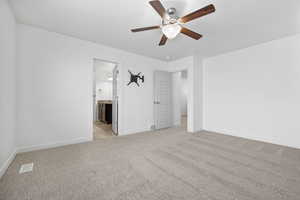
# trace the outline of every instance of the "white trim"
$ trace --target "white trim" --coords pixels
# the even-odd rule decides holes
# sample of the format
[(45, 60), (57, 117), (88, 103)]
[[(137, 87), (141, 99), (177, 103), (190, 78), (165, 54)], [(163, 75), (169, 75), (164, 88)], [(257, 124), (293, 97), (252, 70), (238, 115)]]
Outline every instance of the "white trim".
[(136, 134), (143, 133), (151, 131), (151, 130), (152, 129), (148, 128), (144, 127), (146, 128), (131, 129), (129, 129), (121, 131), (119, 129), (119, 133), (118, 136), (122, 136)]
[(17, 153), (21, 153), (34, 151), (39, 150), (48, 149), (57, 147), (64, 146), (68, 145), (81, 143), (93, 141), (93, 139), (89, 138), (79, 138), (75, 139), (68, 141), (59, 142), (55, 143), (51, 143), (39, 145), (27, 146), (18, 148), (18, 149)]
[(12, 162), (15, 158), (17, 153), (17, 150), (14, 150), (9, 157), (4, 163), (0, 170), (0, 180), (5, 173)]
[(203, 131), (207, 131), (208, 132), (220, 134), (230, 136), (241, 138), (249, 140), (252, 140), (260, 142), (272, 144), (281, 146), (286, 147), (294, 148), (299, 149), (300, 149), (300, 146), (298, 146), (295, 144), (289, 144), (284, 142), (273, 140), (275, 139), (268, 139), (260, 137), (245, 135), (244, 136), (236, 133), (237, 132), (231, 131), (233, 130), (229, 131), (224, 129), (212, 128), (213, 129), (208, 128), (204, 128)]

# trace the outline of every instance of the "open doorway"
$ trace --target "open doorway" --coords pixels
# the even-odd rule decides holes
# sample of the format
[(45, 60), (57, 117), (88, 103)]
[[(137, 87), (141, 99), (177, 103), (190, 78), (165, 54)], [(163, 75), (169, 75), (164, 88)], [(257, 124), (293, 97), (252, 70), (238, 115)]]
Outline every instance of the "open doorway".
[(187, 70), (184, 70), (176, 72), (156, 71), (154, 73), (154, 129), (158, 129), (167, 128), (175, 126), (183, 128), (185, 130), (187, 130), (187, 119), (188, 113), (187, 109), (188, 95), (188, 74)]
[(187, 70), (183, 70), (181, 71), (172, 73), (172, 108), (173, 122), (173, 126), (179, 126), (185, 129), (186, 131), (187, 127), (187, 109), (188, 89), (188, 74)]
[(106, 61), (95, 59), (93, 64), (94, 68), (93, 73), (94, 71), (93, 92), (93, 134), (94, 140), (103, 139), (111, 137), (118, 134), (118, 126), (117, 128), (118, 120), (117, 83), (118, 77), (118, 73), (117, 64), (113, 62)]
[(181, 120), (181, 126), (185, 128), (186, 130), (187, 126), (187, 105), (188, 91), (188, 87), (187, 83), (188, 79), (188, 74), (187, 70), (184, 70), (180, 72), (181, 74), (181, 82), (180, 93), (181, 99), (180, 97), (180, 102), (181, 114), (180, 112)]

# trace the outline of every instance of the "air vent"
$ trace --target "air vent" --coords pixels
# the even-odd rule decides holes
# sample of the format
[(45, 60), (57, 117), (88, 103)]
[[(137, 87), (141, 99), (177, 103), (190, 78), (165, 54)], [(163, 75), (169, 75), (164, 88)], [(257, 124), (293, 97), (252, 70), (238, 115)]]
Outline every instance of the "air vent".
[(34, 163), (27, 163), (29, 164), (25, 164), (21, 165), (19, 172), (19, 174), (20, 174), (33, 171), (33, 169)]

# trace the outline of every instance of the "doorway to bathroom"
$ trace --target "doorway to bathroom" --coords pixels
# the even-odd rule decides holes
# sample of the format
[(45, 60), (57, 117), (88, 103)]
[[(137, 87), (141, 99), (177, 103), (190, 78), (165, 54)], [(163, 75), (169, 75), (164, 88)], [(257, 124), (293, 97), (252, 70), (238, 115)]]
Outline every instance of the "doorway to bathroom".
[(117, 86), (118, 76), (119, 72), (117, 63), (102, 60), (98, 59), (94, 59), (93, 68), (94, 77), (93, 86), (93, 134), (94, 140), (109, 138), (118, 135), (118, 95)]

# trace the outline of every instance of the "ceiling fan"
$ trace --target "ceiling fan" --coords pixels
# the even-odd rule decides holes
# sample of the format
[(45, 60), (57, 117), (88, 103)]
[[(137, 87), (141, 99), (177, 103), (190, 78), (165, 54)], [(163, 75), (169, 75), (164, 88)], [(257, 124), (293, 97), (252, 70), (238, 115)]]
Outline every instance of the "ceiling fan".
[(153, 26), (141, 28), (132, 29), (131, 31), (133, 32), (137, 32), (150, 30), (157, 29), (161, 29), (163, 35), (160, 41), (159, 46), (165, 45), (168, 39), (173, 39), (180, 33), (182, 33), (196, 40), (198, 40), (203, 36), (182, 26), (184, 24), (188, 22), (201, 17), (209, 14), (215, 11), (215, 7), (211, 4), (182, 17), (178, 17), (176, 14), (176, 9), (174, 8), (165, 9), (159, 0), (154, 0), (149, 2), (149, 3), (156, 11), (161, 17), (162, 19), (162, 25)]

